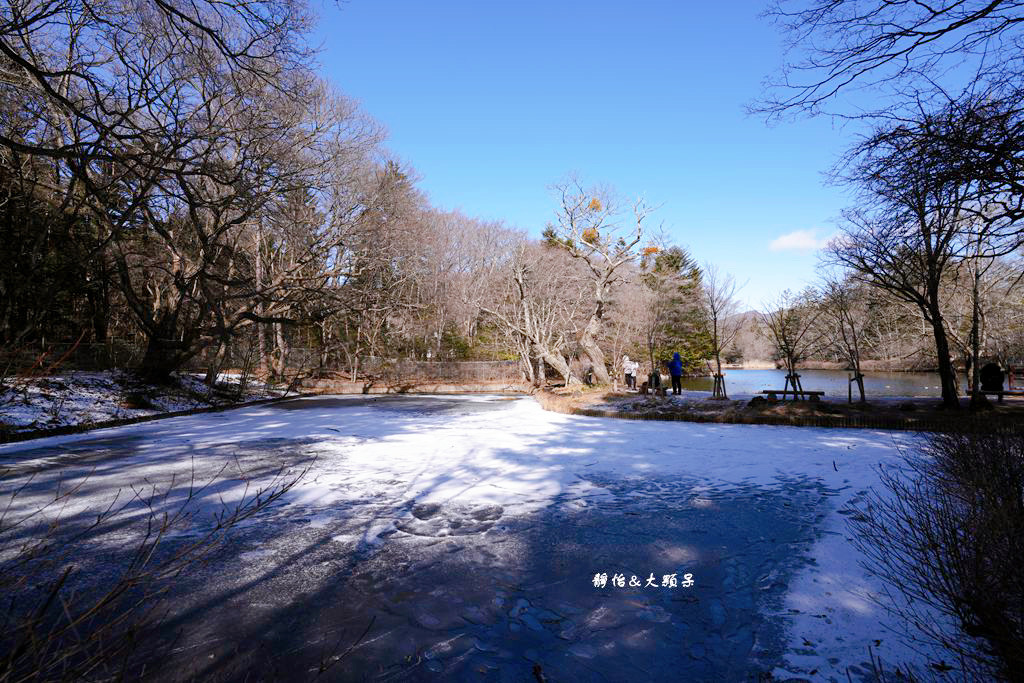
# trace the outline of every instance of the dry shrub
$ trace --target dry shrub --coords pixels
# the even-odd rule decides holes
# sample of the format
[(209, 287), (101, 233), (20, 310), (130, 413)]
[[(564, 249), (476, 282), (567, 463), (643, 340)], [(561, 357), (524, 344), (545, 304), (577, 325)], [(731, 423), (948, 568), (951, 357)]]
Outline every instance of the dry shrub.
[[(308, 468), (296, 474), (279, 473), (266, 485), (255, 490), (248, 485), (239, 503), (223, 507), (215, 518), (203, 522), (197, 536), (169, 548), (167, 535), (195, 527), (194, 502), (224, 473), (223, 469), (207, 483), (185, 482), (183, 500), (174, 502), (182, 491), (173, 480), (164, 490), (134, 491), (127, 497), (120, 494), (83, 524), (62, 519), (62, 513), (82, 492), (87, 479), (74, 487), (56, 491), (48, 502), (23, 513), (14, 513), (18, 499), (34, 484), (32, 478), (2, 494), (0, 505), (0, 594), (5, 598), (0, 610), (0, 683), (20, 681), (69, 681), (135, 678), (145, 670), (145, 663), (132, 658), (148, 631), (159, 621), (162, 601), (178, 579), (219, 547), (232, 527), (276, 502), (304, 476)], [(97, 538), (125, 523), (142, 506), (139, 541), (118, 561), (108, 559), (109, 578), (93, 583), (83, 571), (80, 550), (88, 550)], [(9, 479), (11, 472), (0, 470), (0, 484)]]
[[(964, 676), (973, 680), (1024, 681), (1024, 431), (1018, 429), (988, 433), (948, 433), (925, 436), (907, 457), (908, 467), (901, 471), (881, 470), (882, 481), (888, 493), (873, 492), (850, 520), (858, 546), (868, 559), (866, 567), (888, 585), (883, 605), (902, 618), (922, 640), (945, 647)], [(947, 666), (941, 662), (934, 667), (940, 672)]]
[(576, 397), (572, 394), (563, 394), (543, 390), (533, 393), (534, 396), (543, 409), (553, 412), (568, 414), (572, 413), (576, 403)]

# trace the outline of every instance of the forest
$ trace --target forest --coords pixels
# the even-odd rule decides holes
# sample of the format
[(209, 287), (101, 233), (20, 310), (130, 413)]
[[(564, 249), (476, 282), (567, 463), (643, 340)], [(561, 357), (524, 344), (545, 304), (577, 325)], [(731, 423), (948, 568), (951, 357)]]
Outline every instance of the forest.
[(416, 169), (389, 156), (382, 126), (320, 77), (306, 37), (312, 20), (307, 7), (282, 0), (245, 3), (154, 4), (143, 13), (118, 0), (84, 13), (70, 0), (17, 0), (0, 24), (0, 237), (4, 245), (0, 278), (0, 332), (6, 375), (38, 361), (40, 355), (131, 369), (149, 381), (166, 382), (179, 370), (205, 371), (210, 382), (226, 367), (278, 378), (290, 373), (359, 375), (366, 359), (519, 360), (525, 380), (608, 383), (618, 375), (623, 354), (644, 360), (645, 374), (679, 351), (690, 373), (720, 374), (723, 363), (831, 361), (860, 372), (861, 360), (894, 369), (938, 369), (947, 402), (957, 394), (953, 370), (1024, 357), (1022, 240), (1024, 120), (1016, 80), (993, 78), (984, 90), (936, 101), (876, 121), (833, 174), (858, 197), (822, 256), (821, 281), (748, 311), (742, 302), (743, 273), (727, 274), (667, 238), (655, 205), (571, 174), (551, 181), (551, 221), (545, 226), (512, 226), (436, 208), (419, 188)]

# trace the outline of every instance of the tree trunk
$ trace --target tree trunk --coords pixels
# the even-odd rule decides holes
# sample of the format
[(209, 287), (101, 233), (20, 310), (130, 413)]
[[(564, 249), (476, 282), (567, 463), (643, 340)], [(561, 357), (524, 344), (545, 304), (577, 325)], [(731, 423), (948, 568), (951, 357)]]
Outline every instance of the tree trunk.
[(979, 286), (980, 274), (977, 261), (974, 265), (972, 300), (972, 322), (970, 338), (971, 344), (971, 395), (970, 404), (972, 408), (978, 408), (986, 403), (985, 395), (980, 392), (980, 350), (981, 344), (980, 315), (980, 301)]
[(92, 328), (95, 342), (99, 344), (107, 343), (110, 314), (110, 299), (108, 285), (103, 281), (98, 287), (90, 287), (86, 293), (91, 315)]
[(944, 407), (952, 409), (960, 408), (955, 371), (950, 354), (948, 341), (941, 314), (935, 304), (929, 312), (936, 346), (938, 368), (942, 390), (942, 402)]
[(592, 366), (593, 374), (597, 384), (610, 384), (611, 378), (606, 367), (605, 356), (596, 341), (596, 337), (600, 329), (600, 318), (596, 312), (590, 319), (584, 329), (580, 339), (580, 343)]
[(861, 370), (859, 348), (859, 344), (856, 332), (856, 328), (851, 324), (851, 330), (852, 348), (851, 359), (855, 374), (855, 378), (858, 386), (860, 403), (865, 403), (866, 401), (863, 377)]
[(717, 315), (712, 318), (712, 344), (715, 357), (715, 372), (712, 398), (719, 399), (728, 399), (724, 378), (721, 367), (721, 355), (723, 350), (718, 331), (719, 327)]
[(321, 323), (318, 326), (320, 337), (320, 348), (318, 356), (318, 376), (324, 373), (328, 360), (328, 350), (330, 343), (331, 337), (330, 333), (327, 329), (325, 324)]
[(536, 376), (534, 366), (534, 359), (529, 354), (521, 355), (521, 365), (526, 382), (532, 386), (537, 386)]
[[(266, 379), (269, 374), (267, 359), (267, 344), (265, 324), (257, 321), (256, 325), (257, 337), (258, 373), (261, 379)], [(255, 254), (255, 284), (257, 291), (261, 288), (263, 275), (262, 252), (262, 231), (258, 228), (256, 237)], [(264, 307), (261, 300), (256, 307), (257, 316), (262, 316), (264, 312)]]
[(526, 338), (519, 336), (516, 340), (516, 344), (522, 368), (522, 372), (527, 382), (532, 386), (538, 386), (536, 379), (535, 367), (536, 357), (533, 347)]
[(566, 385), (569, 385), (572, 381), (569, 365), (561, 356), (555, 354), (548, 349), (540, 345), (535, 345), (536, 356), (543, 362), (545, 362), (561, 375)]
[(276, 350), (273, 355), (274, 367), (274, 373), (278, 378), (282, 378), (286, 375), (289, 346), (283, 330), (283, 325), (280, 323), (273, 323)]
[(208, 367), (204, 382), (208, 386), (214, 386), (217, 378), (223, 365), (224, 359), (226, 355), (227, 345), (223, 340), (219, 340), (213, 359)]
[[(720, 352), (716, 351), (715, 359), (716, 363), (716, 373), (715, 377), (713, 398), (728, 400), (724, 377), (721, 366), (721, 357)], [(717, 340), (715, 343), (717, 348)]]
[(185, 361), (181, 352), (182, 344), (175, 339), (177, 315), (164, 311), (157, 319), (153, 333), (148, 336), (146, 352), (139, 368), (139, 373), (145, 380), (162, 384), (168, 382), (172, 373)]
[(655, 341), (652, 334), (648, 334), (647, 340), (647, 344), (650, 367), (650, 371), (648, 377), (658, 371), (655, 364), (654, 350), (655, 346)]

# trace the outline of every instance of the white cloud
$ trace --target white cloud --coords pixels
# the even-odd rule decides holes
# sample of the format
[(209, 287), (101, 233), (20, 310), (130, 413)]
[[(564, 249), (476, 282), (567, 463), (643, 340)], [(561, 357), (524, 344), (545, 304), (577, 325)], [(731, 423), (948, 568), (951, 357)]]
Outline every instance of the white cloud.
[(798, 230), (779, 236), (770, 243), (769, 247), (770, 251), (801, 250), (806, 251), (819, 249), (827, 245), (830, 237), (818, 239), (816, 229), (810, 229), (808, 230)]

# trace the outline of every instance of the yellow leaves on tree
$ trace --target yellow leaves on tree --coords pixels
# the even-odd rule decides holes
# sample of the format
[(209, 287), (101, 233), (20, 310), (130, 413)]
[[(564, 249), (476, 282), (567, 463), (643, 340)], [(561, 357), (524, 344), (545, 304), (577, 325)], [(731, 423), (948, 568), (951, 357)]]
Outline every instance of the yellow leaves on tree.
[(656, 254), (661, 250), (656, 246), (648, 246), (643, 249), (643, 256), (648, 256)]
[(594, 197), (590, 201), (587, 208), (591, 211), (602, 211), (602, 204), (598, 198)]

